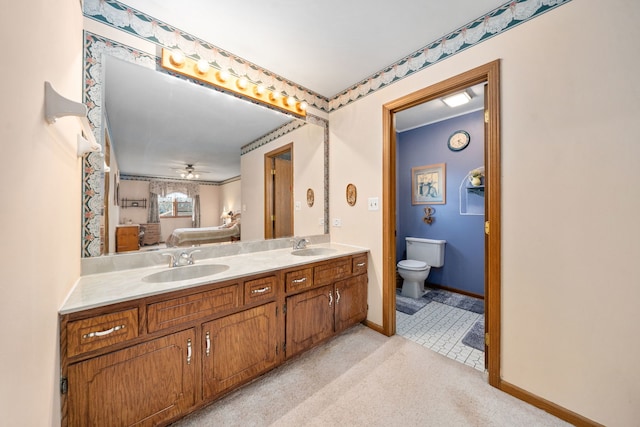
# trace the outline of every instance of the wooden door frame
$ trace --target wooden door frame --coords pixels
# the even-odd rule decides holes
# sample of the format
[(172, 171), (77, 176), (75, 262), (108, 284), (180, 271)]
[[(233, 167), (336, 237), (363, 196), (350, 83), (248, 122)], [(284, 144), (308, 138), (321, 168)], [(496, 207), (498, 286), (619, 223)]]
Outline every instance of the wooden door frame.
[(490, 233), (485, 234), (487, 245), (485, 256), (485, 320), (487, 324), (488, 376), (490, 384), (495, 387), (500, 386), (500, 358), (501, 260), (500, 213), (501, 209), (500, 170), (500, 61), (496, 60), (387, 103), (383, 105), (383, 213), (383, 331), (388, 337), (396, 333), (395, 293), (396, 283), (396, 219), (396, 142), (394, 114), (415, 106), (459, 91), (480, 83), (487, 83), (487, 93), (485, 117), (485, 128), (486, 136), (484, 153), (486, 190), (485, 197), (485, 229), (491, 224)]
[[(264, 201), (264, 233), (265, 239), (273, 239), (273, 229), (270, 218), (270, 213), (272, 211), (273, 197), (273, 188), (270, 187), (271, 181), (271, 172), (270, 172), (274, 158), (286, 152), (290, 152), (292, 165), (293, 168), (294, 161), (293, 142), (282, 146), (269, 152), (264, 154), (264, 192), (265, 196)], [(292, 207), (291, 217), (293, 222), (294, 215), (293, 206)], [(292, 233), (294, 229), (294, 225), (292, 222), (291, 227)]]

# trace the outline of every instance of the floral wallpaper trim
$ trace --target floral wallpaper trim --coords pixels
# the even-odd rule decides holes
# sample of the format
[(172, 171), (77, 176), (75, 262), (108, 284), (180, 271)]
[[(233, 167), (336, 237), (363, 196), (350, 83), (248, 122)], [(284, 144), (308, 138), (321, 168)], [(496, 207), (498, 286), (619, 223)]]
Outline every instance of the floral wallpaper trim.
[(219, 68), (226, 68), (237, 76), (246, 75), (248, 79), (255, 83), (262, 83), (272, 88), (306, 101), (309, 105), (324, 111), (331, 112), (398, 81), (410, 75), (531, 19), (554, 8), (567, 3), (572, 0), (516, 0), (504, 3), (506, 4), (414, 52), (393, 64), (346, 89), (329, 100), (325, 97), (285, 79), (258, 66), (198, 38), (114, 0), (84, 0), (84, 14), (88, 17), (168, 48), (179, 48), (187, 55), (197, 59), (205, 58)]
[(237, 77), (244, 76), (253, 83), (265, 85), (269, 89), (276, 90), (287, 96), (293, 96), (301, 101), (305, 101), (311, 106), (327, 112), (328, 99), (310, 90), (305, 88), (233, 54), (148, 15), (114, 0), (85, 0), (83, 10), (85, 16), (169, 49), (180, 49), (185, 55), (197, 60), (205, 59), (218, 69), (225, 69)]
[(334, 111), (414, 73), (443, 60), (452, 55), (467, 49), (504, 31), (520, 24), (554, 8), (567, 3), (572, 0), (518, 0), (509, 2), (480, 18), (414, 52), (406, 57), (356, 84), (331, 99), (329, 103), (329, 111)]

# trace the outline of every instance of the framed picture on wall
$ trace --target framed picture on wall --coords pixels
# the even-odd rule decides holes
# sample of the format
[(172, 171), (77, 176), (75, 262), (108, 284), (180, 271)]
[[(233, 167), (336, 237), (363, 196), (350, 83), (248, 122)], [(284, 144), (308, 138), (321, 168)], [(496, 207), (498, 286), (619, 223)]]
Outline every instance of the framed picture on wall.
[(446, 204), (446, 167), (445, 163), (436, 164), (417, 167), (411, 169), (412, 177), (412, 205), (429, 204)]

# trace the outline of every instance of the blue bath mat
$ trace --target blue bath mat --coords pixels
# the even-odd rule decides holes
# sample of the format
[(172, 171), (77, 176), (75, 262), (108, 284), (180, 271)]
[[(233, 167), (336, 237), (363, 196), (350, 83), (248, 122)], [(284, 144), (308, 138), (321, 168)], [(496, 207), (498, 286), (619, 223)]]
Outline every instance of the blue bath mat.
[(416, 299), (408, 297), (402, 296), (400, 289), (396, 289), (396, 310), (406, 314), (412, 315), (418, 311), (432, 301), (423, 298), (418, 298)]
[(473, 348), (484, 352), (485, 348), (484, 337), (485, 330), (484, 320), (484, 316), (473, 325), (462, 340), (463, 344)]
[(423, 295), (422, 298), (430, 301), (434, 301), (451, 306), (459, 308), (479, 314), (484, 314), (484, 301), (480, 299), (475, 298), (460, 294), (438, 289), (432, 289)]

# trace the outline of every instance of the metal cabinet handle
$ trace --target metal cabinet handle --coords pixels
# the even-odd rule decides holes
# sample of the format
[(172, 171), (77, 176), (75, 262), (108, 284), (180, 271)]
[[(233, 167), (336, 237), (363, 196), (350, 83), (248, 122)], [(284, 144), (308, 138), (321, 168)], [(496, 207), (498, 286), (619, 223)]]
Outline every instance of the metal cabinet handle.
[(271, 288), (270, 286), (267, 286), (259, 289), (255, 289), (251, 291), (251, 294), (260, 294), (268, 291), (272, 289)]
[(192, 352), (192, 344), (191, 339), (188, 339), (187, 342), (187, 357), (186, 361), (189, 366), (191, 364)]
[(206, 332), (205, 340), (206, 346), (206, 356), (209, 356), (210, 354), (211, 346), (210, 333), (208, 332)]
[(331, 307), (333, 303), (333, 300), (332, 291), (329, 291), (328, 296), (329, 294), (329, 307)]
[(101, 331), (97, 331), (91, 332), (82, 336), (83, 339), (86, 339), (95, 337), (99, 337), (107, 335), (125, 328), (125, 327), (124, 323), (123, 325), (118, 325), (111, 328), (107, 330)]
[(339, 304), (340, 298), (340, 294), (338, 289), (336, 287), (335, 293), (336, 291), (336, 305)]
[(356, 266), (358, 267), (362, 267), (366, 265), (366, 263), (364, 262), (360, 262), (362, 263), (357, 263)]
[(307, 278), (306, 277), (302, 277), (304, 278), (296, 279), (292, 280), (292, 283), (301, 283), (305, 282)]

